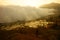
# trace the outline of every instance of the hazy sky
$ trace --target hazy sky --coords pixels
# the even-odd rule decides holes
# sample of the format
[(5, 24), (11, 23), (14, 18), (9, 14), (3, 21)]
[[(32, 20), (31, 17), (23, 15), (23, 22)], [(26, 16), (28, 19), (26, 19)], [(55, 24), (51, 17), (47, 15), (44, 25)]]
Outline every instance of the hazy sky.
[(59, 2), (60, 4), (60, 0), (0, 0), (0, 5), (12, 5), (10, 4), (15, 5), (28, 6), (32, 6), (36, 7), (41, 5), (53, 2)]

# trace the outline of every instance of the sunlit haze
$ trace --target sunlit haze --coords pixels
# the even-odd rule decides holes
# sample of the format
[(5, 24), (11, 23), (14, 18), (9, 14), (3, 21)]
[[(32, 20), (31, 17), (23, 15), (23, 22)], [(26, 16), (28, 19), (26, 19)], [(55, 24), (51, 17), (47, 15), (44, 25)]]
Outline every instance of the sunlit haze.
[(36, 7), (40, 6), (44, 4), (49, 4), (47, 3), (55, 2), (55, 0), (0, 0), (0, 5), (14, 5), (25, 6), (29, 6)]
[[(53, 3), (51, 2), (56, 2), (56, 0), (55, 1), (53, 0), (0, 0), (0, 6), (1, 4), (0, 8), (1, 12), (0, 10), (0, 20), (1, 24), (3, 22), (11, 22), (19, 20), (23, 20), (28, 21), (37, 19), (41, 17), (42, 17), (49, 15), (54, 13), (49, 13), (54, 9), (49, 9), (39, 8), (38, 7), (44, 4)], [(4, 5), (5, 5), (5, 6), (1, 6)], [(35, 8), (36, 6), (37, 8)], [(57, 2), (58, 2), (58, 1), (57, 0)], [(6, 5), (7, 5), (8, 6), (6, 6)], [(16, 6), (17, 5), (19, 6)], [(23, 6), (23, 7), (22, 8), (22, 6)], [(26, 7), (25, 8), (25, 6), (26, 6)]]

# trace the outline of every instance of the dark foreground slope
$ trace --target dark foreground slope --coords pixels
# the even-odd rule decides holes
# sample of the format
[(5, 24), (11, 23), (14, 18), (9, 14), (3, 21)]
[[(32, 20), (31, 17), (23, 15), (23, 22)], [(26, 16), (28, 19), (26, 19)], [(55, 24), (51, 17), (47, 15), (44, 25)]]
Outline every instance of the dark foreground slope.
[(39, 27), (41, 28), (21, 28), (13, 30), (8, 30), (10, 31), (6, 30), (0, 30), (0, 40), (60, 40), (60, 30), (52, 29), (47, 28), (49, 29), (47, 29), (43, 27)]

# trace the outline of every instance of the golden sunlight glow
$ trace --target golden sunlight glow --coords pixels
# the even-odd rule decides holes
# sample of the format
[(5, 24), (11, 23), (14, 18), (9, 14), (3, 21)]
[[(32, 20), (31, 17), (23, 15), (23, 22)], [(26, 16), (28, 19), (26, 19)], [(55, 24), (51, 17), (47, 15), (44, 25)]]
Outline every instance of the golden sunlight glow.
[(0, 6), (1, 4), (6, 5), (15, 5), (26, 6), (30, 6), (35, 7), (40, 6), (44, 4), (51, 3), (53, 1), (51, 0), (1, 0), (0, 2)]

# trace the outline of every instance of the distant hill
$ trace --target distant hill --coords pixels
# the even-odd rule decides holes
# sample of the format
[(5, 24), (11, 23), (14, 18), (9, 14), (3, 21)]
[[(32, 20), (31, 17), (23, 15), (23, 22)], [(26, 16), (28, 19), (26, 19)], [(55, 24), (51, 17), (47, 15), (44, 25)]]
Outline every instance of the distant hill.
[(53, 15), (49, 15), (45, 17), (43, 17), (43, 19), (47, 19), (46, 20), (55, 22), (59, 27), (60, 25), (60, 4), (58, 3), (49, 3), (51, 4), (46, 4), (40, 7), (43, 8), (53, 9), (55, 10), (50, 12), (55, 13)]
[(48, 4), (45, 4), (40, 7), (42, 8), (60, 8), (60, 3), (52, 3)]

